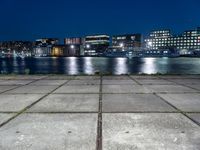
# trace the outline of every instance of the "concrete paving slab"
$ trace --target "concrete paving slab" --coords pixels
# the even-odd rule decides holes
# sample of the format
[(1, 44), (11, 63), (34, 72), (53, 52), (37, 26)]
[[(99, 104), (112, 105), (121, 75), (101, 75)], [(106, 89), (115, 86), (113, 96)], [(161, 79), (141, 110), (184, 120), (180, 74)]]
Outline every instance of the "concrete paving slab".
[(136, 150), (134, 149), (141, 150), (199, 150), (200, 144), (200, 128), (190, 120), (184, 116), (180, 114), (174, 114), (172, 113), (164, 114), (159, 114), (103, 114), (103, 149), (106, 150)]
[(12, 90), (6, 93), (19, 93), (21, 94), (34, 93), (32, 94), (36, 93), (40, 94), (40, 93), (44, 94), (42, 93), (49, 93), (58, 87), (59, 86), (36, 86), (26, 85), (28, 86), (23, 86), (16, 89)]
[(130, 85), (134, 84), (138, 84), (134, 81), (132, 80), (113, 80), (115, 79), (111, 80), (105, 80), (107, 79), (103, 80), (103, 84), (106, 85), (123, 85), (132, 84)]
[(103, 76), (102, 79), (105, 80), (130, 80), (130, 77), (128, 76), (124, 76), (118, 75), (120, 76)]
[(188, 113), (187, 115), (193, 119), (200, 124), (200, 113)]
[(0, 85), (25, 85), (30, 83), (34, 81), (35, 80), (2, 80), (4, 81), (0, 81)]
[(200, 91), (200, 84), (187, 84), (187, 86), (195, 89), (199, 91)]
[(0, 79), (2, 80), (6, 80), (13, 79), (15, 77), (12, 75), (0, 75)]
[(184, 86), (178, 85), (144, 85), (144, 86), (153, 92), (157, 93), (161, 92), (172, 93), (177, 93), (192, 92), (196, 92), (198, 91)]
[(136, 79), (159, 79), (159, 76), (155, 76), (147, 75), (132, 75), (129, 77)]
[(103, 112), (175, 112), (176, 110), (166, 103), (163, 100), (156, 96), (152, 94), (103, 94), (102, 106)]
[(99, 95), (97, 94), (51, 94), (38, 103), (28, 110), (28, 112), (98, 112)]
[(61, 85), (68, 81), (69, 80), (39, 80), (37, 81), (30, 84), (31, 85)]
[(56, 93), (99, 93), (99, 85), (71, 85), (67, 86), (68, 85), (64, 86), (63, 86), (59, 88), (55, 91), (53, 92)]
[(26, 107), (33, 103), (34, 102), (38, 100), (43, 96), (45, 95), (43, 94), (7, 94), (9, 95), (5, 94), (1, 94), (0, 97), (0, 112), (17, 112), (22, 110)]
[(48, 76), (40, 75), (14, 75), (9, 77), (11, 78), (9, 79), (13, 79), (18, 80), (16, 79), (21, 80), (33, 80), (42, 79)]
[(6, 121), (15, 115), (14, 113), (0, 113), (0, 124), (4, 123)]
[(137, 79), (135, 80), (141, 84), (146, 85), (165, 85), (174, 84), (176, 83), (172, 82), (162, 79)]
[(100, 80), (100, 76), (75, 76), (75, 78), (73, 79), (78, 80)]
[(137, 85), (103, 85), (103, 93), (152, 93), (152, 92), (143, 86)]
[(5, 150), (94, 150), (96, 146), (97, 117), (97, 114), (23, 114), (18, 117), (7, 124), (0, 129), (0, 149)]
[(200, 79), (200, 75), (160, 75), (159, 78), (168, 79), (192, 79), (190, 78), (196, 79)]
[(16, 86), (0, 86), (0, 93), (3, 92), (4, 92), (11, 89), (18, 87)]
[(184, 85), (191, 84), (200, 84), (200, 79), (183, 79), (185, 80), (181, 79), (169, 79), (169, 80), (179, 84), (186, 84)]
[(69, 85), (96, 85), (100, 84), (100, 80), (71, 80), (66, 84)]
[(50, 76), (46, 77), (48, 78), (44, 78), (47, 80), (68, 80), (76, 78), (74, 77), (76, 76), (62, 75), (54, 75)]
[(176, 107), (183, 111), (190, 112), (200, 112), (200, 94), (194, 93), (190, 94), (157, 94), (167, 101)]

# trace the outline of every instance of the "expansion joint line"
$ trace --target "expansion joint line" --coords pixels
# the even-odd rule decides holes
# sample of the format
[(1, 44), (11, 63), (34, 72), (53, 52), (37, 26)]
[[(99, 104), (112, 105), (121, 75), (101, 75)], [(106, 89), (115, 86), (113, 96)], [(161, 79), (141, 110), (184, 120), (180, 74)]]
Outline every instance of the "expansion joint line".
[(143, 85), (140, 83), (132, 77), (129, 75), (128, 76), (128, 77), (139, 85)]
[[(26, 84), (20, 85), (17, 86), (16, 84), (17, 87), (12, 88), (2, 92), (0, 92), (0, 94), (4, 94), (5, 93), (16, 89), (21, 87), (29, 85), (40, 80), (46, 79), (48, 77), (42, 77), (44, 78), (37, 79), (30, 82)], [(13, 79), (8, 79), (11, 80)]]
[(199, 123), (187, 115), (187, 113), (181, 110), (173, 105), (169, 102), (164, 99), (160, 96), (158, 94), (154, 93), (154, 95), (158, 97), (163, 101), (169, 105), (173, 108), (179, 113), (180, 113), (186, 117), (194, 123), (200, 127), (200, 123)]
[(97, 130), (97, 137), (96, 146), (96, 150), (102, 150), (102, 74), (100, 77), (100, 81), (99, 96), (99, 102), (98, 115)]

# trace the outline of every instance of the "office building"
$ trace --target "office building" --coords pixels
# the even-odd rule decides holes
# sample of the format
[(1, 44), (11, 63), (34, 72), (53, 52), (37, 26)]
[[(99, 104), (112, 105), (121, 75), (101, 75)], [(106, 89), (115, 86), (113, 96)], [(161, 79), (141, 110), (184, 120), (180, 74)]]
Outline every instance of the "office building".
[(54, 45), (52, 48), (51, 56), (58, 57), (67, 57), (76, 56), (80, 56), (80, 46), (78, 45)]
[(67, 45), (81, 45), (82, 43), (82, 38), (78, 38), (74, 37), (76, 38), (65, 38), (64, 40), (64, 44)]
[(35, 46), (33, 49), (32, 55), (38, 57), (44, 57), (51, 56), (52, 50), (52, 46), (51, 45), (45, 46), (41, 46), (43, 45), (39, 46)]
[(35, 42), (35, 46), (34, 46), (32, 55), (39, 57), (53, 56), (52, 55), (52, 50), (53, 46), (59, 43), (59, 40), (56, 38), (44, 38), (40, 39), (37, 39)]
[(59, 44), (59, 40), (56, 38), (43, 38), (41, 39), (37, 39), (35, 43), (36, 46), (41, 46), (54, 45)]
[(166, 49), (176, 49), (180, 51), (185, 50), (190, 51), (195, 50), (199, 50), (200, 48), (200, 27), (199, 27), (195, 30), (189, 30), (180, 35), (175, 35), (175, 36), (169, 31), (171, 30), (164, 30), (152, 31), (149, 36), (145, 40), (146, 49), (153, 49), (157, 50)]
[(65, 38), (64, 40), (64, 44), (67, 46), (68, 50), (69, 53), (67, 53), (71, 56), (77, 56), (84, 55), (83, 39), (84, 38), (71, 37), (73, 38)]
[(126, 50), (134, 50), (135, 48), (139, 48), (141, 47), (142, 39), (142, 35), (140, 34), (126, 34), (124, 35), (116, 35), (112, 37), (112, 47), (113, 49)]
[(104, 55), (104, 53), (109, 46), (110, 40), (108, 35), (95, 35), (93, 36), (86, 36), (84, 42), (84, 55), (87, 56), (100, 56)]

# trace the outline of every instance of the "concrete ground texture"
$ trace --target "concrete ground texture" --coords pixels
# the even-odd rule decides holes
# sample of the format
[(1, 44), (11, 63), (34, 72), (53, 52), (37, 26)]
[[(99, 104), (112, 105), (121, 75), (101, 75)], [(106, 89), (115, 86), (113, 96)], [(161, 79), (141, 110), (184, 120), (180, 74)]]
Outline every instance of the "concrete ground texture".
[(200, 150), (200, 75), (159, 75), (153, 76), (149, 75), (93, 76), (76, 76), (54, 75), (0, 75), (0, 150)]

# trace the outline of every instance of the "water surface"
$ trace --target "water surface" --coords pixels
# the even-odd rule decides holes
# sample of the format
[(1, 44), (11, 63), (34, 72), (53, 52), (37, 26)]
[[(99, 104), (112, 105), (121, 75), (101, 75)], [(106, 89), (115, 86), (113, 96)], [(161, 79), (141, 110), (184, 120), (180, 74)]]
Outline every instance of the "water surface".
[(22, 74), (26, 73), (35, 74), (65, 74), (69, 75), (90, 74), (100, 73), (109, 74), (114, 74), (118, 75), (123, 74), (139, 74), (143, 73), (148, 74), (162, 73), (163, 74), (167, 73), (172, 74), (200, 74), (200, 58), (190, 58), (186, 57), (172, 58), (135, 58), (131, 59), (125, 58), (115, 58), (93, 57), (72, 57), (60, 58), (52, 57), (54, 58), (47, 57), (45, 58), (27, 58), (23, 59), (19, 58), (15, 58), (0, 59), (0, 73), (11, 73)]

